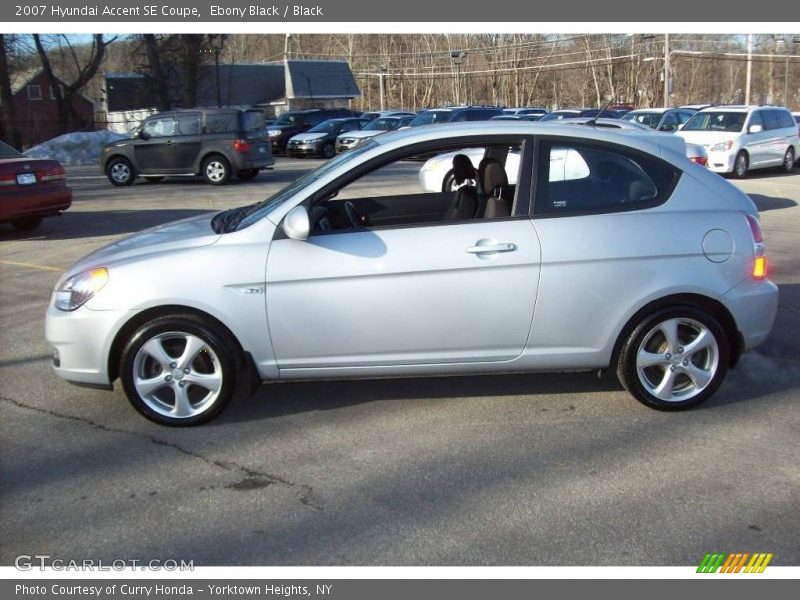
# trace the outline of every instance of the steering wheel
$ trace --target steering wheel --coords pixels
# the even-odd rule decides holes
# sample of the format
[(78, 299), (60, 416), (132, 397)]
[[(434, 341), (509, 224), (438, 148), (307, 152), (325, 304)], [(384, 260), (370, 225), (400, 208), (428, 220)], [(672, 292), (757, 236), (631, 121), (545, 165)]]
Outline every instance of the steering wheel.
[(346, 201), (344, 204), (344, 209), (349, 222), (351, 226), (355, 229), (360, 227), (361, 223), (360, 218), (355, 208), (354, 204), (350, 201)]

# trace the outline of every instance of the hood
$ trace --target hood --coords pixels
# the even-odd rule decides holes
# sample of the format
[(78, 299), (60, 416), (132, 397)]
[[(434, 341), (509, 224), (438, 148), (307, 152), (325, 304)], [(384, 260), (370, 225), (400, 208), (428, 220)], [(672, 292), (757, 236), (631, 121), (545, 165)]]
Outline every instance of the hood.
[(84, 257), (72, 266), (67, 273), (71, 275), (89, 268), (104, 266), (149, 255), (209, 245), (217, 241), (221, 235), (213, 231), (210, 221), (217, 213), (211, 212), (147, 229), (101, 248)]
[(341, 134), (338, 139), (352, 138), (355, 139), (363, 139), (376, 136), (376, 135), (389, 132), (382, 130), (355, 130), (357, 131), (352, 131)]
[(291, 140), (303, 142), (307, 142), (314, 141), (325, 138), (328, 134), (324, 132), (320, 132), (310, 133), (304, 133), (298, 134), (292, 137)]
[(283, 132), (292, 130), (296, 130), (302, 128), (298, 125), (286, 124), (272, 124), (266, 126), (267, 130), (277, 130)]
[(708, 146), (718, 143), (736, 139), (740, 136), (742, 132), (710, 131), (705, 130), (699, 131), (691, 131), (681, 130), (676, 133), (687, 142), (704, 146)]

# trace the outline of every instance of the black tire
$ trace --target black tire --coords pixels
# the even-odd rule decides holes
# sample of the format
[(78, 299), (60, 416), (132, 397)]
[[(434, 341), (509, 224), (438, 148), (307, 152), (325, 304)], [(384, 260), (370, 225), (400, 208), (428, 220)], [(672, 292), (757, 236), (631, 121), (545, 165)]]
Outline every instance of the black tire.
[(795, 159), (794, 150), (792, 147), (787, 148), (782, 166), (782, 170), (786, 173), (791, 173), (794, 168)]
[[(643, 404), (652, 408), (668, 411), (685, 410), (698, 405), (713, 395), (721, 384), (728, 370), (729, 358), (729, 342), (723, 328), (713, 316), (698, 307), (687, 305), (661, 309), (643, 318), (628, 336), (620, 352), (616, 366), (618, 378), (625, 389)], [(705, 349), (701, 348), (694, 352), (690, 350), (692, 343), (700, 339), (691, 335), (703, 330), (705, 335), (711, 335), (714, 343)], [(667, 325), (676, 322), (676, 348), (671, 349), (666, 336), (660, 326)], [(642, 349), (642, 369), (636, 364)], [(649, 361), (657, 358), (659, 362), (648, 366)], [(654, 394), (660, 390), (663, 398)], [(701, 387), (697, 380), (705, 382)]]
[(163, 176), (144, 176), (143, 178), (147, 181), (151, 183), (156, 183), (160, 182), (166, 178)]
[(446, 174), (443, 180), (442, 187), (442, 192), (449, 192), (454, 191), (453, 186), (455, 182), (455, 178), (452, 169), (446, 173)]
[[(233, 397), (241, 367), (239, 346), (227, 331), (203, 318), (189, 314), (173, 314), (157, 318), (139, 327), (128, 340), (122, 352), (119, 371), (123, 388), (132, 406), (141, 414), (151, 421), (168, 426), (192, 426), (207, 422), (217, 417)], [(187, 364), (188, 372), (180, 369), (181, 339), (185, 350), (189, 337), (200, 340), (204, 345)], [(137, 375), (145, 379), (164, 377), (164, 382), (146, 397), (141, 394), (136, 382)], [(194, 385), (189, 379), (196, 376), (203, 376), (221, 381), (217, 393), (200, 385)], [(149, 343), (156, 343), (165, 353), (162, 357), (171, 361), (168, 365), (156, 359), (142, 347)], [(178, 394), (180, 389), (188, 400), (186, 416), (171, 415), (178, 407)]]
[(134, 169), (129, 160), (122, 157), (111, 159), (106, 167), (106, 174), (110, 182), (116, 186), (127, 186), (132, 184), (136, 176)]
[(215, 154), (207, 157), (203, 162), (201, 173), (206, 182), (212, 185), (219, 186), (227, 184), (230, 179), (231, 173), (231, 169), (230, 165), (225, 157), (219, 154)]
[(30, 217), (26, 217), (14, 220), (12, 223), (13, 227), (18, 231), (30, 231), (36, 229), (41, 223), (43, 219), (39, 216), (32, 216)]
[(745, 151), (740, 151), (736, 156), (732, 173), (733, 176), (738, 179), (743, 179), (747, 176), (749, 168), (749, 157)]
[(332, 158), (335, 154), (335, 147), (333, 143), (327, 142), (323, 147), (321, 152), (323, 157), (327, 159)]
[(255, 178), (259, 173), (259, 169), (245, 169), (237, 172), (237, 178), (244, 181), (251, 180)]

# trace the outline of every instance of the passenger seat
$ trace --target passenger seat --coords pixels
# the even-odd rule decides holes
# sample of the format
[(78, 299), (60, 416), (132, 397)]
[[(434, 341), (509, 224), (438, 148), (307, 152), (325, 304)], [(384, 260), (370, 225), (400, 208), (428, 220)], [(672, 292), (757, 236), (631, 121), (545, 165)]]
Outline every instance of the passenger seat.
[(482, 188), (487, 197), (486, 206), (483, 217), (486, 218), (499, 218), (511, 216), (511, 198), (503, 198), (504, 190), (507, 194), (508, 179), (504, 168), (498, 161), (492, 161), (487, 164), (484, 173), (484, 178), (482, 184)]

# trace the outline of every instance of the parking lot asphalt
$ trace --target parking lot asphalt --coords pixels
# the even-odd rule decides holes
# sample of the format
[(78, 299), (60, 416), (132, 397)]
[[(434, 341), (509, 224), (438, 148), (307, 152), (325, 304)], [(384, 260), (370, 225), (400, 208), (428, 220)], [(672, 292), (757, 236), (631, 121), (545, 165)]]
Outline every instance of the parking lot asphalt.
[(75, 200), (71, 211), (27, 234), (0, 227), (0, 564), (11, 564), (18, 554), (46, 554), (63, 559), (185, 559), (200, 565), (697, 565), (706, 552), (772, 552), (774, 565), (800, 565), (800, 343), (800, 176), (763, 172), (736, 183), (753, 198), (761, 212), (773, 279), (782, 290), (777, 322), (767, 343), (745, 355), (715, 397), (694, 411), (661, 414), (629, 398), (610, 374), (555, 374), (272, 384), (239, 396), (219, 419), (200, 428), (168, 429), (146, 421), (131, 408), (119, 387), (112, 393), (72, 387), (51, 373), (48, 347), (43, 338), (43, 317), (52, 289), (64, 269), (86, 253), (127, 234), (171, 220), (257, 201), (321, 161), (281, 159), (254, 181), (215, 188), (193, 179), (113, 188), (94, 166), (67, 169)]

